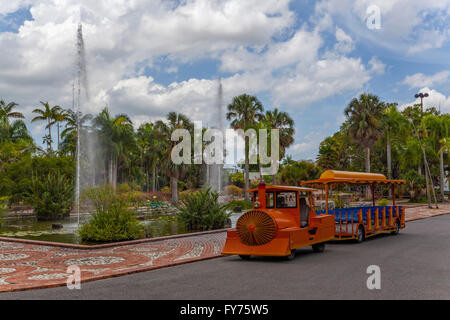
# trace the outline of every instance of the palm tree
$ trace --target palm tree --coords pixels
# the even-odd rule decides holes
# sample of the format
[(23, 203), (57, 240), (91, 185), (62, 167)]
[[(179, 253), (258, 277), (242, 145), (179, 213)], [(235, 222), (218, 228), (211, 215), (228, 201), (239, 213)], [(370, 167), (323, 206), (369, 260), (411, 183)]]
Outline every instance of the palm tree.
[(398, 140), (409, 135), (410, 130), (410, 126), (408, 120), (398, 111), (397, 107), (397, 103), (391, 103), (387, 104), (386, 108), (383, 113), (382, 124), (383, 129), (384, 127), (384, 137), (386, 140), (387, 169), (387, 174), (389, 179), (392, 179), (392, 146), (393, 140)]
[[(11, 140), (9, 141), (16, 142), (22, 140), (28, 140), (33, 141), (27, 129), (25, 122), (21, 120), (25, 117), (22, 113), (12, 110), (19, 105), (14, 102), (7, 103), (3, 100), (0, 100), (0, 141)], [(10, 124), (10, 118), (14, 118), (19, 119), (14, 121)]]
[(171, 158), (171, 154), (173, 147), (178, 143), (171, 140), (172, 133), (178, 129), (187, 129), (192, 131), (193, 127), (191, 122), (188, 117), (180, 113), (170, 112), (167, 117), (167, 123), (160, 120), (155, 123), (155, 127), (159, 132), (161, 136), (161, 140), (165, 143), (163, 158), (164, 159), (162, 164), (167, 173), (170, 178), (171, 189), (172, 193), (172, 201), (175, 205), (178, 201), (178, 180), (180, 176), (183, 165), (177, 165), (172, 162)]
[[(279, 112), (277, 108), (272, 111), (267, 111), (265, 115), (265, 119), (268, 123), (271, 129), (279, 129), (279, 136), (280, 140), (279, 142), (280, 150), (280, 160), (284, 157), (286, 149), (294, 142), (294, 136), (295, 132), (293, 119), (285, 112)], [(273, 176), (273, 184), (276, 185), (276, 172)]]
[(8, 137), (13, 143), (23, 140), (27, 141), (32, 142), (33, 140), (27, 129), (25, 122), (21, 120), (15, 120), (9, 127)]
[(68, 109), (70, 110), (66, 110), (67, 113), (65, 128), (61, 133), (61, 138), (62, 140), (60, 152), (75, 155), (76, 151), (78, 130), (78, 118), (79, 120), (80, 129), (82, 132), (89, 129), (87, 123), (93, 119), (93, 116), (90, 114), (85, 114), (83, 115), (80, 111), (78, 114), (72, 110)]
[(448, 138), (441, 139), (440, 142), (442, 147), (441, 148), (439, 151), (440, 155), (442, 153), (448, 152), (446, 153), (450, 152), (450, 138), (446, 137)]
[(47, 121), (47, 125), (46, 127), (48, 130), (48, 135), (44, 137), (44, 144), (46, 141), (48, 148), (50, 152), (52, 150), (51, 143), (52, 145), (51, 128), (52, 124), (51, 123), (58, 111), (59, 107), (57, 106), (51, 107), (48, 102), (43, 103), (45, 102), (40, 101), (40, 102), (43, 107), (43, 109), (36, 108), (31, 112), (38, 114), (37, 116), (32, 119), (32, 122), (39, 121)]
[[(260, 101), (255, 96), (251, 96), (246, 94), (241, 95), (233, 98), (233, 101), (227, 106), (228, 112), (226, 115), (226, 119), (231, 122), (231, 126), (234, 130), (239, 129), (246, 130), (254, 125), (256, 121), (259, 121), (263, 119), (263, 107)], [(249, 137), (245, 135), (245, 190), (249, 190)], [(248, 193), (245, 191), (245, 200), (248, 200)]]
[(9, 120), (9, 118), (19, 118), (23, 120), (24, 116), (23, 114), (19, 112), (13, 111), (14, 108), (18, 106), (18, 104), (14, 102), (6, 103), (2, 98), (0, 101), (0, 124)]
[(144, 123), (138, 128), (137, 133), (137, 142), (138, 146), (141, 151), (141, 160), (145, 162), (145, 172), (146, 178), (147, 192), (149, 189), (149, 172), (151, 168), (152, 174), (152, 191), (155, 192), (156, 190), (156, 165), (158, 161), (161, 157), (163, 153), (163, 140), (161, 134), (153, 123)]
[(366, 172), (370, 172), (370, 152), (371, 148), (380, 137), (382, 134), (382, 125), (380, 120), (382, 116), (384, 108), (384, 103), (380, 101), (377, 96), (369, 94), (361, 94), (359, 99), (355, 98), (352, 100), (344, 111), (349, 123), (348, 128), (348, 133), (359, 145), (365, 149), (365, 166)]
[(442, 147), (441, 139), (447, 139), (449, 135), (450, 125), (450, 116), (446, 114), (441, 116), (433, 115), (428, 115), (423, 118), (423, 126), (425, 135), (430, 139), (429, 143), (434, 149), (436, 156), (439, 157), (440, 171), (440, 187), (441, 199), (444, 200), (445, 199), (444, 188), (445, 181), (444, 166), (444, 156), (443, 152), (439, 152)]
[(57, 125), (57, 150), (60, 151), (60, 123), (66, 120), (69, 116), (69, 115), (68, 111), (64, 109), (59, 106), (56, 106), (53, 108), (54, 110), (53, 118), (49, 126)]
[(127, 148), (133, 144), (134, 134), (132, 123), (129, 117), (124, 114), (120, 114), (113, 117), (109, 114), (109, 109), (105, 108), (94, 118), (93, 122), (94, 126), (98, 129), (101, 142), (105, 152), (108, 163), (108, 174), (107, 181), (115, 188), (117, 184), (117, 177), (119, 161), (124, 159), (123, 158), (126, 153)]

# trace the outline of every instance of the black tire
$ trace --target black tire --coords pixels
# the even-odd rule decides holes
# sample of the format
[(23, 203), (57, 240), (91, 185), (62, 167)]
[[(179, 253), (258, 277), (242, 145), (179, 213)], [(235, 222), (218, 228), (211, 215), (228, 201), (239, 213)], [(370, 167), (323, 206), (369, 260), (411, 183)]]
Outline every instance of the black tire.
[(286, 260), (293, 260), (295, 257), (296, 253), (296, 249), (293, 249), (289, 255), (285, 256)]
[(239, 255), (239, 257), (243, 260), (249, 260), (251, 256), (249, 255)]
[(312, 248), (313, 252), (319, 253), (324, 252), (325, 248), (325, 243), (323, 242), (324, 243), (320, 243), (312, 245)]
[(391, 232), (392, 235), (396, 235), (399, 234), (400, 230), (400, 224), (399, 220), (396, 220), (395, 226), (395, 230)]
[(365, 239), (365, 232), (363, 227), (361, 226), (360, 225), (357, 232), (357, 236), (356, 241), (358, 243), (362, 243)]

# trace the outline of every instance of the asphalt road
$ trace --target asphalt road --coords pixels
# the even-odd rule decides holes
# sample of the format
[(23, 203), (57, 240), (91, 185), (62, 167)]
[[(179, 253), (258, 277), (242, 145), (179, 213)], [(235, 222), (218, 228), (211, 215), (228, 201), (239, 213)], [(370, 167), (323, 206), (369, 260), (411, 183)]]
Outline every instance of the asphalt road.
[[(0, 294), (0, 299), (246, 299), (450, 299), (450, 214), (412, 222), (396, 236), (387, 235), (370, 239), (361, 244), (346, 242), (328, 244), (324, 253), (313, 253), (310, 248), (299, 249), (293, 262), (277, 258), (253, 258), (249, 261), (243, 261), (235, 256), (214, 259), (125, 276), (81, 284), (81, 290), (69, 290), (65, 287)], [(366, 283), (369, 276), (366, 272), (368, 265), (378, 265), (381, 270), (381, 290), (368, 290)]]

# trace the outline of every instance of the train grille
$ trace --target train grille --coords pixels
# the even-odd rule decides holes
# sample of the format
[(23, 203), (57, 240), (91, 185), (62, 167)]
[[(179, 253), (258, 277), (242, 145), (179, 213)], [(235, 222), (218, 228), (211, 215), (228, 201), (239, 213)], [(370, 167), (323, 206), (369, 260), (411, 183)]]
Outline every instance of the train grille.
[(237, 233), (242, 243), (249, 246), (256, 246), (263, 245), (271, 241), (275, 236), (276, 231), (276, 227), (275, 222), (271, 216), (266, 213), (262, 211), (253, 210), (247, 212), (241, 216), (238, 220), (236, 225)]

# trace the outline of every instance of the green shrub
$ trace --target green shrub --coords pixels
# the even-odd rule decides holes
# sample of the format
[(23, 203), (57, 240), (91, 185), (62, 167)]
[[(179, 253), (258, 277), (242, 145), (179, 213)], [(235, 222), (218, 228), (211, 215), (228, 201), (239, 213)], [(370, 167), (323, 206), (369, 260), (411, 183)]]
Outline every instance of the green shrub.
[(242, 210), (248, 210), (253, 208), (253, 204), (251, 201), (241, 200), (230, 200), (227, 205), (229, 209), (232, 209), (238, 206), (241, 207)]
[(32, 179), (30, 188), (26, 195), (26, 200), (33, 208), (38, 220), (46, 220), (59, 219), (68, 216), (73, 206), (74, 198), (74, 187), (71, 179), (62, 174), (56, 173), (50, 173), (42, 178), (34, 176)]
[(179, 211), (177, 215), (178, 220), (186, 225), (186, 228), (190, 230), (209, 230), (223, 228), (226, 221), (231, 215), (226, 212), (228, 206), (225, 204), (220, 204), (218, 200), (219, 194), (211, 191), (211, 187), (205, 190), (202, 190), (196, 193), (187, 195), (182, 199), (177, 207)]
[(196, 190), (189, 189), (179, 192), (179, 196), (180, 198), (181, 199), (187, 196), (187, 195), (191, 195), (197, 192)]
[(379, 200), (377, 204), (379, 206), (388, 206), (389, 202), (389, 200), (384, 198), (380, 200)]
[(345, 205), (344, 201), (343, 201), (341, 196), (337, 194), (334, 194), (331, 199), (333, 200), (335, 204), (335, 208), (344, 208), (345, 206)]
[(124, 183), (120, 184), (117, 188), (117, 192), (120, 193), (126, 193), (131, 191), (132, 189), (127, 183)]
[(5, 212), (6, 211), (7, 203), (9, 198), (4, 196), (5, 197), (1, 197), (0, 195), (0, 225), (3, 221), (2, 216)]
[(237, 186), (238, 187), (243, 188), (245, 184), (244, 175), (244, 173), (242, 172), (238, 172), (230, 174), (230, 180), (232, 184)]
[(92, 218), (81, 226), (78, 231), (80, 238), (84, 241), (97, 241), (104, 242), (128, 240), (136, 239), (143, 237), (143, 229), (138, 220), (134, 216), (134, 212), (123, 207), (112, 205), (108, 211), (99, 211), (93, 214)]
[(237, 186), (233, 185), (227, 185), (229, 186), (225, 186), (223, 192), (226, 195), (230, 195), (234, 197), (241, 197), (243, 194), (243, 190)]
[(418, 201), (421, 197), (421, 193), (422, 189), (426, 187), (426, 183), (425, 178), (421, 175), (415, 170), (411, 170), (406, 173), (404, 177), (407, 183), (407, 189), (410, 195), (411, 201)]
[(143, 237), (143, 229), (139, 222), (134, 215), (134, 211), (129, 209), (132, 204), (133, 197), (129, 195), (135, 192), (124, 193), (120, 194), (115, 192), (113, 186), (105, 185), (107, 186), (90, 188), (84, 192), (83, 197), (91, 202), (95, 210), (95, 212), (90, 220), (79, 228), (78, 232), (82, 240), (87, 241), (101, 241), (103, 242), (129, 240)]
[(160, 191), (161, 193), (167, 195), (171, 195), (171, 188), (168, 186), (163, 187)]

